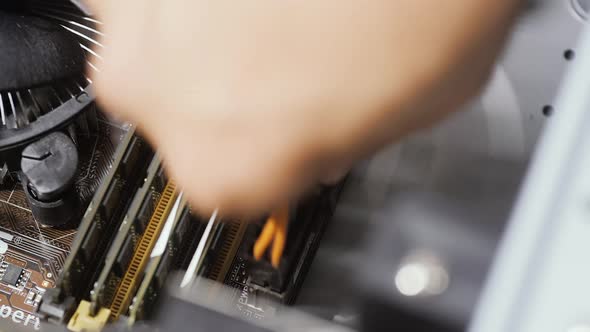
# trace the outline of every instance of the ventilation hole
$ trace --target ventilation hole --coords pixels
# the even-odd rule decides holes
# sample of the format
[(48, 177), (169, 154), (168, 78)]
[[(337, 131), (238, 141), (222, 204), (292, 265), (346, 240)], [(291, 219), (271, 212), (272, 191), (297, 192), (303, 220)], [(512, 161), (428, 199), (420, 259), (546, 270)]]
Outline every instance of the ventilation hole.
[(543, 107), (542, 111), (543, 115), (545, 115), (547, 117), (551, 116), (554, 112), (554, 108), (550, 105), (547, 105)]
[(573, 60), (575, 57), (575, 52), (573, 50), (569, 49), (564, 52), (564, 58), (569, 61)]

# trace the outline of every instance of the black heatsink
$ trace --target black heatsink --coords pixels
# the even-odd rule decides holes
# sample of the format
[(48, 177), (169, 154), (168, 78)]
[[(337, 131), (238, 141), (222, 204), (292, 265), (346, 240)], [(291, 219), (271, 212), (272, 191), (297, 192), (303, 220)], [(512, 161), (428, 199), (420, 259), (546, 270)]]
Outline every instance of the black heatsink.
[(4, 50), (0, 54), (0, 163), (6, 162), (11, 170), (19, 169), (21, 151), (29, 144), (55, 131), (63, 130), (79, 118), (79, 115), (91, 105), (94, 99), (91, 89), (91, 80), (85, 75), (85, 66), (95, 71), (101, 45), (97, 40), (100, 35), (96, 27), (100, 22), (88, 17), (76, 6), (65, 0), (53, 0), (7, 1), (0, 1), (0, 49)]

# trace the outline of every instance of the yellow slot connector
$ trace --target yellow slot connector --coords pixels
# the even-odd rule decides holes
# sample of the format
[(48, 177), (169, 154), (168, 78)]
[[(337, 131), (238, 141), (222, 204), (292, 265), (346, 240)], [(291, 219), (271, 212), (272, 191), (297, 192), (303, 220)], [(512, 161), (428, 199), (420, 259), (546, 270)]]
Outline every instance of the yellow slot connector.
[(89, 315), (90, 311), (90, 302), (82, 300), (80, 303), (76, 311), (70, 320), (67, 327), (69, 331), (80, 332), (85, 331), (90, 332), (101, 331), (108, 321), (110, 317), (111, 313), (109, 309), (103, 308), (100, 309), (97, 315), (93, 317)]
[(177, 194), (177, 186), (172, 182), (168, 182), (161, 196), (143, 235), (139, 243), (127, 270), (117, 290), (110, 308), (110, 314), (111, 320), (116, 321), (120, 315), (125, 313), (130, 304), (143, 272), (150, 258), (150, 254), (157, 241), (170, 211), (174, 204), (174, 199)]

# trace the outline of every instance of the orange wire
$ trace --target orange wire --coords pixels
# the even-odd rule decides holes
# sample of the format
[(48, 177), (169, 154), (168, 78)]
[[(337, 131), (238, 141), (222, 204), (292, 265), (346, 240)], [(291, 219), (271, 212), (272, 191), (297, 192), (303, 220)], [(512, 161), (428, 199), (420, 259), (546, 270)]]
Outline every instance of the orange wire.
[(271, 257), (271, 262), (274, 267), (278, 268), (285, 247), (289, 217), (289, 209), (287, 205), (271, 214), (266, 223), (259, 237), (255, 243), (253, 252), (255, 260), (260, 260), (271, 244), (272, 242)]
[(274, 218), (269, 218), (266, 223), (254, 246), (254, 256), (256, 260), (260, 260), (271, 243), (273, 239), (275, 231), (276, 226)]
[(289, 215), (289, 208), (283, 208), (276, 212), (278, 213), (275, 216), (276, 230), (275, 237), (273, 242), (273, 246), (271, 252), (271, 262), (274, 267), (277, 268), (279, 267), (280, 260), (283, 254), (285, 246), (287, 235), (287, 231)]

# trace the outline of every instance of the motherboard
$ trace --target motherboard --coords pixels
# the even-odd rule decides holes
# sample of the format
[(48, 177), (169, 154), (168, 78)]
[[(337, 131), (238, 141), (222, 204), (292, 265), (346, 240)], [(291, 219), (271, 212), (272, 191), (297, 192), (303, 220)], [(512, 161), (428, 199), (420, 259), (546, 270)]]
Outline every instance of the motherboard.
[[(45, 227), (36, 221), (29, 207), (18, 173), (9, 173), (4, 176), (0, 191), (0, 317), (2, 321), (29, 327), (35, 330), (40, 329), (40, 321), (36, 313), (42, 298), (47, 289), (53, 288), (71, 250), (71, 246), (77, 231), (77, 225), (68, 225), (62, 228)], [(80, 155), (80, 165), (75, 187), (83, 206), (87, 205), (109, 169), (117, 145), (126, 129), (101, 115), (95, 115), (96, 129), (90, 133), (76, 136)]]
[(213, 222), (193, 215), (179, 187), (169, 178), (159, 157), (135, 131), (134, 126), (118, 124), (99, 113), (95, 115), (96, 129), (91, 135), (76, 135), (76, 143), (80, 153), (80, 165), (75, 187), (85, 212), (76, 217), (77, 223), (48, 228), (37, 221), (30, 209), (18, 172), (5, 174), (0, 193), (0, 326), (17, 326), (33, 331), (48, 326), (59, 326), (73, 331), (100, 330), (109, 324), (118, 322), (130, 328), (138, 321), (148, 320), (158, 312), (158, 300), (171, 272), (189, 270), (197, 251), (202, 250), (193, 274), (197, 278), (204, 278), (215, 281), (208, 296), (215, 296), (221, 287), (232, 290), (218, 293), (226, 297), (225, 302), (246, 319), (260, 320), (273, 316), (282, 304), (293, 304), (335, 203), (337, 192), (336, 188), (318, 188), (292, 210), (288, 246), (278, 268), (273, 267), (268, 260), (256, 261), (252, 256), (252, 248), (265, 220), (245, 222), (220, 219)]
[[(7, 0), (0, 3), (0, 44), (14, 51), (17, 56), (0, 57), (0, 169), (0, 330), (100, 331), (109, 328), (128, 330), (157, 316), (165, 290), (171, 287), (186, 288), (205, 280), (212, 282), (202, 298), (220, 298), (240, 316), (256, 321), (274, 316), (281, 307), (294, 302), (334, 207), (340, 187), (319, 187), (284, 210), (284, 249), (279, 260), (271, 261), (270, 254), (255, 257), (253, 249), (272, 213), (249, 220), (226, 219), (221, 211), (206, 217), (193, 212), (181, 186), (168, 176), (166, 164), (134, 125), (116, 121), (103, 114), (94, 102), (91, 72), (101, 71), (102, 23), (68, 0)], [(172, 275), (184, 274), (182, 283), (174, 285)]]

